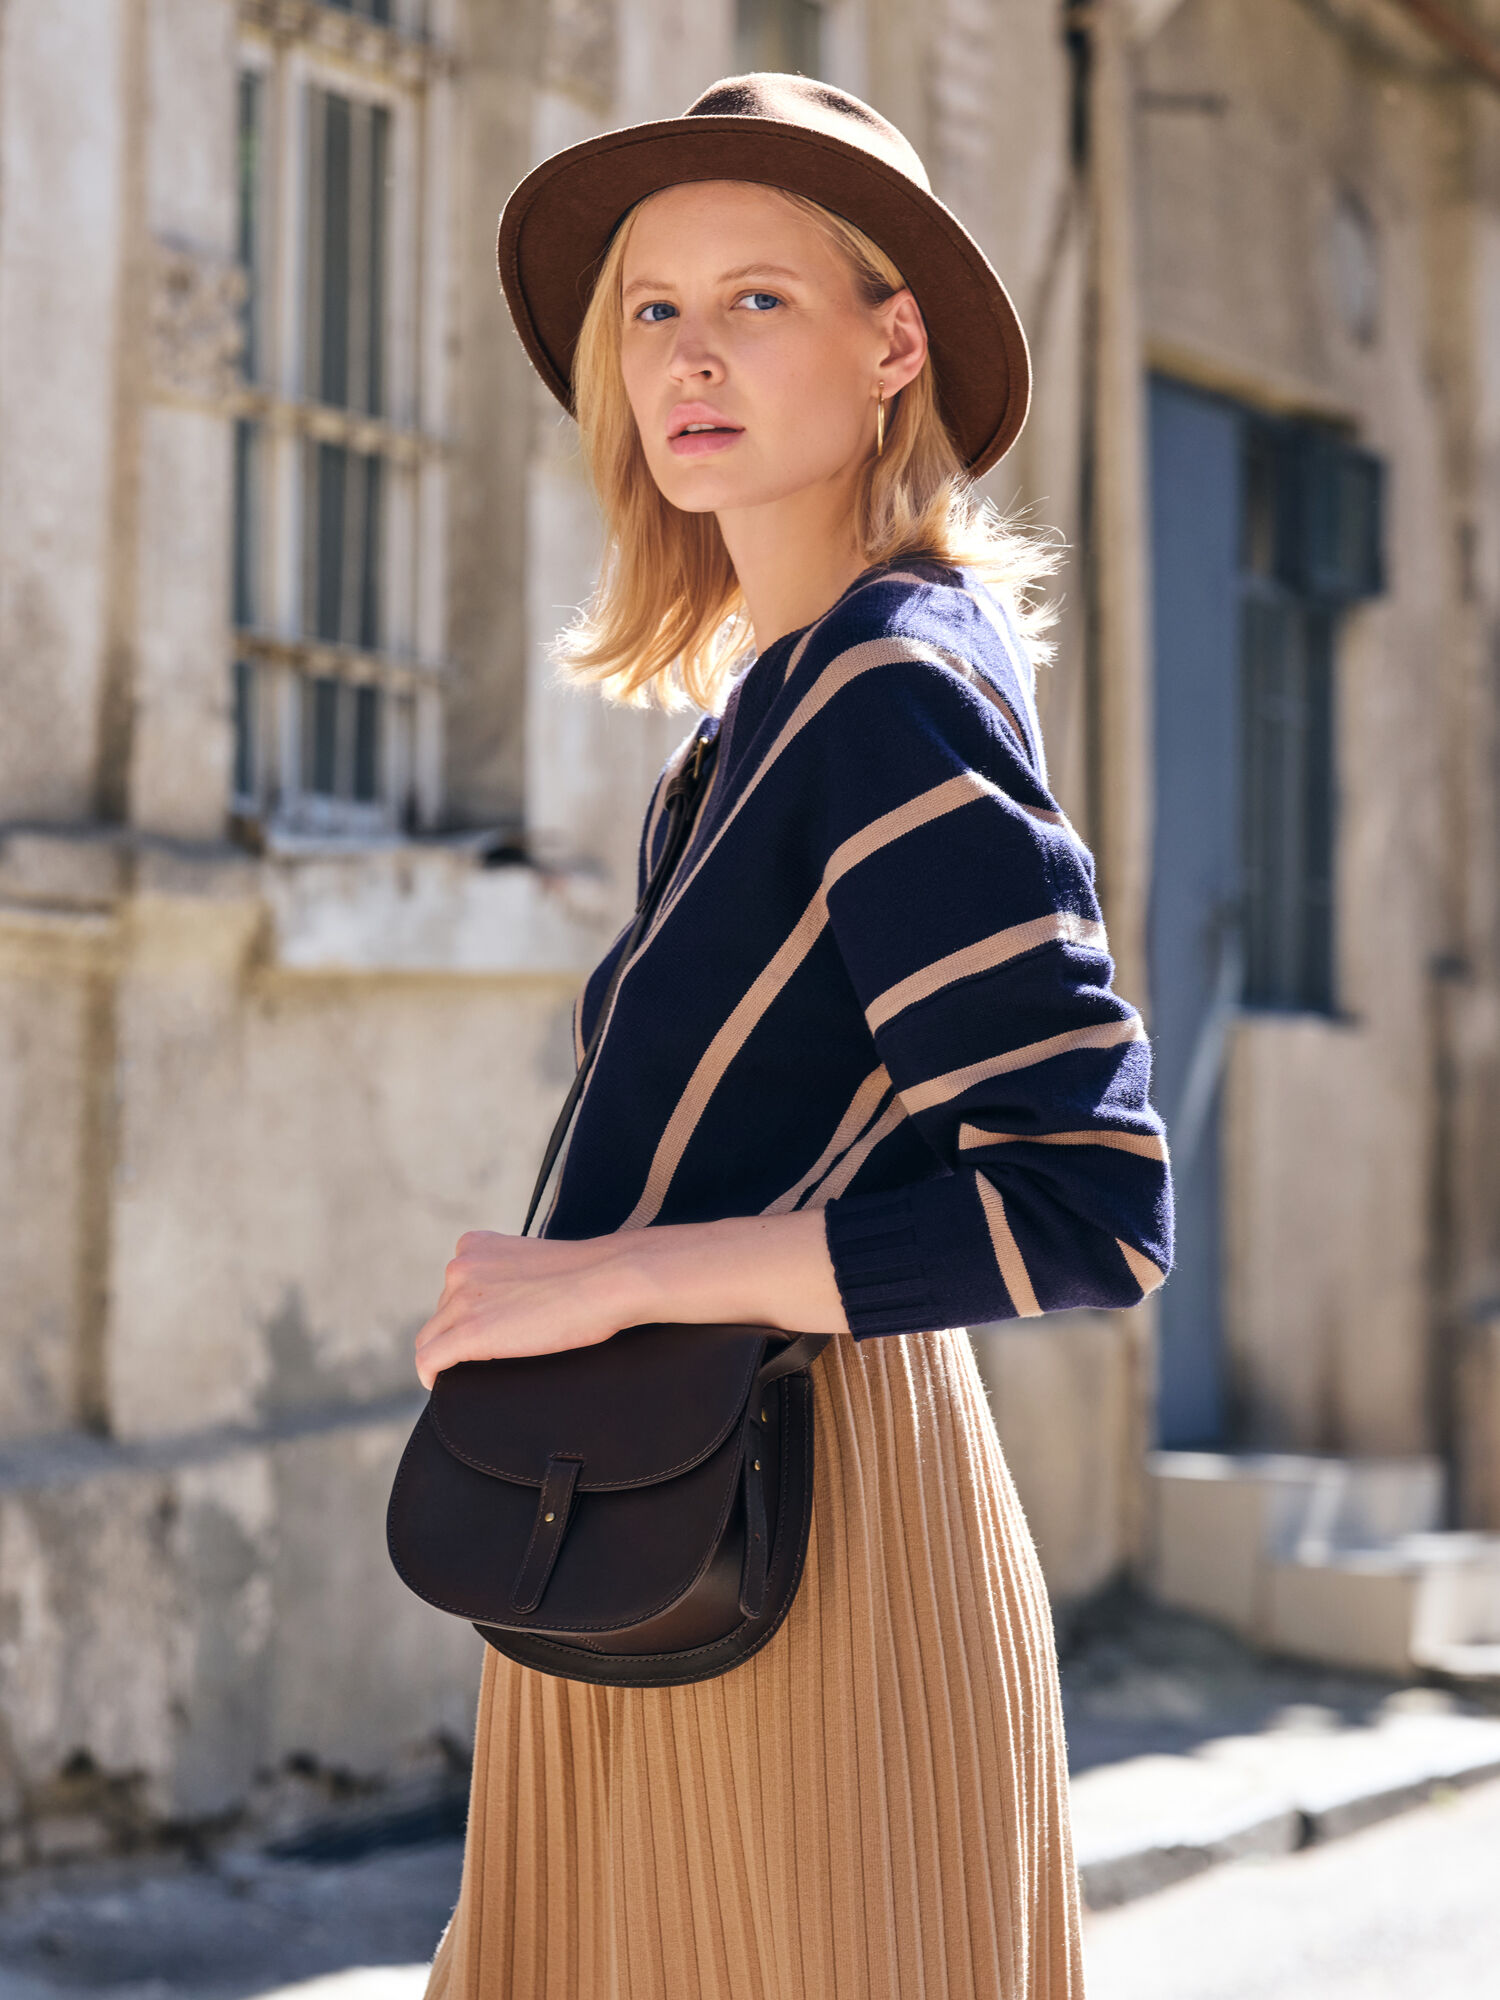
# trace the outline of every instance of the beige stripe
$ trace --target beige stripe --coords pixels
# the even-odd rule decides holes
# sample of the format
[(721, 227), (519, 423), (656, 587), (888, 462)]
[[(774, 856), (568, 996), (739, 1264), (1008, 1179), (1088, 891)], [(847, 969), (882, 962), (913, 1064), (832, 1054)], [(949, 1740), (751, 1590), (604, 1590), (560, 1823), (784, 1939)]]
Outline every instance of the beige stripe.
[(1054, 912), (1009, 928), (951, 954), (908, 976), (879, 995), (865, 1012), (872, 1033), (902, 1011), (959, 980), (995, 967), (1045, 944), (1061, 940), (1107, 951), (1105, 926), (1069, 912)]
[(1164, 1283), (1164, 1273), (1154, 1262), (1122, 1240), (1117, 1238), (1117, 1244), (1133, 1276), (1141, 1288), (1143, 1297)]
[(621, 1228), (646, 1227), (655, 1218), (703, 1111), (741, 1047), (808, 954), (827, 922), (827, 893), (848, 871), (903, 835), (996, 790), (980, 773), (964, 772), (873, 821), (835, 849), (825, 867), (822, 883), (793, 929), (714, 1035), (666, 1124), (641, 1196)]
[(1125, 1151), (1146, 1158), (1165, 1162), (1168, 1155), (1165, 1141), (1160, 1135), (1127, 1133), (1104, 1129), (1047, 1133), (994, 1132), (966, 1123), (960, 1125), (958, 1143), (959, 1151), (1010, 1143), (1031, 1143), (1067, 1146), (1096, 1146)]
[(788, 1213), (795, 1209), (807, 1189), (817, 1183), (842, 1153), (858, 1136), (874, 1116), (878, 1106), (892, 1087), (888, 1073), (881, 1064), (863, 1081), (823, 1152), (797, 1182), (762, 1211), (768, 1214)]
[[(1032, 757), (1031, 740), (1019, 722), (1012, 707), (982, 672), (955, 655), (948, 655), (950, 664), (1000, 711), (1015, 734), (1026, 756)], [(1077, 840), (1077, 834), (1063, 811), (1034, 806), (1013, 798), (1012, 803), (1035, 820), (1060, 828)], [(1045, 769), (1041, 774), (1045, 783)]]
[(1039, 1316), (1042, 1310), (1037, 1301), (1026, 1266), (1010, 1226), (1002, 1197), (984, 1174), (977, 1175), (979, 1192), (999, 1270), (1017, 1314), (1022, 1317)]
[(783, 675), (783, 686), (790, 681), (809, 643), (827, 620), (845, 607), (851, 598), (880, 583), (908, 583), (920, 587), (928, 581), (910, 573), (892, 572), (866, 578), (854, 586), (833, 605), (806, 631), (794, 650)]
[(666, 1123), (639, 1200), (621, 1228), (647, 1227), (656, 1217), (687, 1146), (711, 1096), (748, 1037), (811, 950), (827, 921), (825, 893), (820, 888), (790, 933), (712, 1038)]
[(794, 649), (783, 675), (783, 686), (787, 685), (800, 663), (808, 645), (826, 621), (845, 606), (850, 598), (879, 583), (906, 582), (920, 587), (927, 581), (909, 573), (894, 572), (864, 580), (853, 587), (808, 628)]
[(824, 870), (823, 891), (825, 896), (850, 869), (902, 836), (981, 798), (999, 799), (1004, 796), (994, 784), (977, 771), (965, 770), (900, 806), (888, 811), (848, 838), (835, 850)]
[[(1000, 712), (1015, 735), (1025, 757), (1032, 758), (1031, 739), (1021, 724), (1012, 706), (981, 668), (961, 655), (937, 648), (944, 662), (961, 678)], [(1014, 799), (1016, 805), (1035, 819), (1074, 832), (1065, 814), (1060, 811), (1031, 806)], [(974, 593), (964, 593), (978, 603)]]
[(806, 631), (793, 650), (786, 667), (783, 677), (783, 687), (787, 684), (798, 667), (809, 644), (821, 625), (821, 619)]
[(1033, 806), (1022, 801), (1013, 799), (1012, 803), (1035, 820), (1063, 829), (1077, 838), (1065, 814), (1060, 811)]
[(908, 1110), (913, 1115), (949, 1100), (976, 1084), (1078, 1050), (1110, 1047), (1147, 1038), (1139, 1017), (1133, 1013), (1128, 1019), (1071, 1031), (1001, 1054), (901, 1091)]
[(680, 757), (663, 773), (651, 803), (642, 839), (642, 849), (645, 865), (645, 875), (649, 878), (653, 843), (664, 812), (664, 798), (668, 785), (681, 767)]
[[(649, 882), (651, 843), (664, 811), (664, 799), (669, 784), (685, 765), (694, 737), (690, 735), (672, 756), (659, 781), (648, 815), (644, 839)], [(538, 1235), (545, 1235), (555, 1213), (571, 1148), (572, 1134), (594, 1080), (592, 1074), (586, 1082), (558, 1160), (554, 1164), (551, 1193), (539, 1224)], [(585, 988), (580, 990), (573, 1009), (573, 1037), (576, 1062), (581, 1064), (585, 1048), (581, 1025)], [(618, 998), (618, 986), (600, 1033), (601, 1045), (608, 1032)], [(611, 950), (627, 936), (632, 924), (628, 919), (611, 943)], [(706, 803), (706, 795), (694, 808), (695, 825)], [(710, 780), (709, 796), (718, 777), (717, 761)]]
[(940, 649), (948, 666), (1000, 711), (1015, 734), (1024, 751), (1029, 755), (1029, 739), (1019, 723), (1009, 703), (981, 669), (961, 655)]
[(809, 1208), (821, 1208), (844, 1193), (876, 1148), (907, 1119), (905, 1109), (898, 1097), (866, 1133), (850, 1148), (824, 1183), (816, 1188), (808, 1203)]
[(892, 636), (883, 636), (848, 648), (826, 667), (799, 703), (712, 838), (689, 871), (669, 891), (640, 949), (645, 951), (743, 809), (789, 744), (844, 687), (879, 666), (916, 661), (942, 664), (941, 657), (933, 648)]

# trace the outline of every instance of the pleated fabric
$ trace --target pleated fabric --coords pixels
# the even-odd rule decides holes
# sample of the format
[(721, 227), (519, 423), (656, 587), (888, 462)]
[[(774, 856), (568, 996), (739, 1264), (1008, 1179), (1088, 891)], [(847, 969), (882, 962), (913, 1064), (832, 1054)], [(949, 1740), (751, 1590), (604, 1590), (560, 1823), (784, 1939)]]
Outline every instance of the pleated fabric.
[(482, 1684), (461, 1898), (432, 1968), (427, 2000), (1078, 2000), (1083, 1991), (1077, 1890), (1069, 1828), (1064, 1737), (1047, 1594), (965, 1334), (954, 1332), (832, 1342), (812, 1368), (818, 1440), (809, 1569), (784, 1627), (755, 1658), (722, 1678), (673, 1690), (601, 1689), (544, 1676), (487, 1652)]

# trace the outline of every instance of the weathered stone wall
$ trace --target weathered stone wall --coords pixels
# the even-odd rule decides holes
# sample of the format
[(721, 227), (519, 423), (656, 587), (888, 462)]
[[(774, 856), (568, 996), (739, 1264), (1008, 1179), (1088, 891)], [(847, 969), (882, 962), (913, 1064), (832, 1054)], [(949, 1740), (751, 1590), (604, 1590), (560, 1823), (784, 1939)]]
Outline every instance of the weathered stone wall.
[[(1476, 1027), (1456, 1095), (1493, 1103), (1495, 876), (1472, 894), (1473, 856), (1488, 849), (1493, 778), (1493, 695), (1466, 545), (1493, 546), (1492, 494), (1484, 515), (1464, 460), (1471, 448), (1476, 373), (1493, 345), (1473, 290), (1476, 246), (1495, 226), (1471, 153), (1475, 133), (1493, 126), (1495, 105), (1393, 9), (1316, 10), (1285, 0), (1250, 12), (1215, 0), (1185, 0), (1143, 52), (1140, 128), (1142, 269), (1148, 356), (1166, 371), (1269, 408), (1345, 419), (1390, 464), (1387, 594), (1351, 615), (1339, 652), (1338, 1019), (1245, 1014), (1234, 1029), (1226, 1084), (1230, 1335), (1244, 1442), (1359, 1452), (1412, 1453), (1449, 1443), (1440, 1301), (1432, 1293), (1445, 1224), (1434, 1213), (1435, 1149), (1453, 1145), (1436, 1123), (1445, 980)], [(1494, 1287), (1493, 1219), (1449, 1281), (1470, 1300)], [(1494, 1175), (1468, 1156), (1494, 1206)]]
[(7, 6), (0, 81), (0, 266), (7, 280), (0, 298), (0, 464), (27, 468), (26, 478), (7, 477), (0, 492), (0, 645), (6, 665), (6, 716), (0, 735), (0, 795), (6, 815), (72, 820), (94, 811), (100, 748), (100, 697), (117, 587), (112, 529), (116, 378), (122, 307), (119, 244), (124, 223), (125, 71), (130, 58), (126, 8), (80, 0), (19, 0)]

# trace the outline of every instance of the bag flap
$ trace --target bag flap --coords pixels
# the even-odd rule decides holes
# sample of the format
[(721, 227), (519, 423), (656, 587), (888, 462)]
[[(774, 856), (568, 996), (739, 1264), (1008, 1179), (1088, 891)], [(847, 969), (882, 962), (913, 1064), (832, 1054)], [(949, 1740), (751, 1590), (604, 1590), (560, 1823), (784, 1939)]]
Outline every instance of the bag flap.
[(781, 1337), (762, 1327), (654, 1324), (625, 1329), (601, 1344), (549, 1355), (457, 1364), (439, 1376), (428, 1407), (433, 1429), (448, 1451), (475, 1470), (539, 1488), (554, 1454), (581, 1459), (579, 1492), (652, 1484), (695, 1467), (721, 1444), (739, 1421), (768, 1342)]

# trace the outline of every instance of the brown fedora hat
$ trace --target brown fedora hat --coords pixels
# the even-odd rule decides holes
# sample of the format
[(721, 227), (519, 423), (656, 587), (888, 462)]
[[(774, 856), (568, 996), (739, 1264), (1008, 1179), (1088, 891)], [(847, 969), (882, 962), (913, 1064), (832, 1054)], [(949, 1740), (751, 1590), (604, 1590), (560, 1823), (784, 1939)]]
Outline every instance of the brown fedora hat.
[(897, 129), (857, 97), (799, 75), (755, 74), (716, 82), (682, 116), (607, 132), (549, 157), (515, 189), (501, 217), (497, 253), (505, 295), (525, 349), (550, 390), (572, 410), (571, 365), (598, 263), (623, 217), (643, 198), (668, 186), (702, 180), (739, 180), (779, 187), (807, 197), (855, 225), (889, 254), (918, 301), (926, 325), (940, 404), (965, 466), (976, 476), (996, 463), (1020, 433), (1031, 393), (1029, 358), (1022, 326), (1003, 284), (972, 237), (932, 193), (920, 157)]

